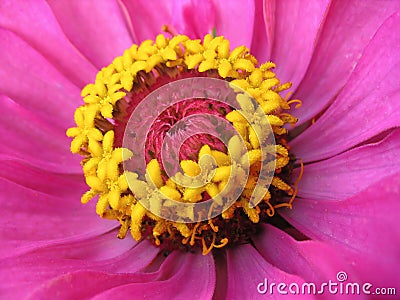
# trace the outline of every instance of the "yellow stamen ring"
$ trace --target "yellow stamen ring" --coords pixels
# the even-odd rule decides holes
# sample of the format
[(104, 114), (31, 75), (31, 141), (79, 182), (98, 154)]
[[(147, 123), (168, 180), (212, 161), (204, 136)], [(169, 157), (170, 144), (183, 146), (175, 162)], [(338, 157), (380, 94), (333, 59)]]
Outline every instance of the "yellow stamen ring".
[[(216, 236), (221, 230), (212, 220), (190, 224), (168, 221), (161, 219), (146, 209), (137, 200), (135, 196), (141, 194), (157, 197), (152, 187), (146, 182), (137, 179), (134, 174), (122, 171), (122, 163), (132, 157), (132, 153), (129, 149), (115, 147), (113, 119), (118, 111), (118, 106), (125, 103), (125, 96), (143, 91), (144, 78), (151, 78), (158, 69), (168, 74), (175, 68), (180, 72), (192, 70), (202, 73), (215, 72), (222, 78), (230, 82), (232, 86), (242, 89), (256, 100), (266, 115), (278, 142), (276, 146), (276, 173), (272, 181), (272, 186), (292, 197), (288, 203), (272, 204), (270, 192), (265, 196), (263, 203), (267, 204), (266, 214), (272, 218), (277, 208), (290, 207), (297, 193), (297, 181), (294, 189), (277, 174), (291, 162), (284, 137), (279, 137), (286, 133), (285, 124), (294, 123), (298, 120), (283, 111), (290, 109), (290, 104), (297, 103), (296, 107), (302, 104), (300, 100), (287, 101), (287, 97), (282, 98), (279, 93), (290, 88), (291, 83), (280, 83), (271, 69), (276, 66), (269, 61), (257, 67), (258, 61), (249, 53), (249, 49), (243, 46), (230, 50), (229, 41), (221, 36), (214, 38), (210, 35), (206, 35), (203, 40), (192, 40), (182, 34), (169, 38), (159, 34), (155, 41), (147, 40), (126, 50), (108, 66), (100, 70), (94, 83), (84, 87), (81, 94), (85, 103), (76, 110), (75, 117), (76, 127), (67, 130), (67, 135), (74, 138), (71, 144), (71, 152), (83, 155), (82, 164), (85, 178), (90, 190), (82, 196), (82, 204), (99, 195), (96, 211), (101, 217), (116, 219), (122, 224), (118, 237), (124, 238), (129, 228), (134, 240), (142, 239), (142, 231), (145, 221), (152, 225), (152, 234), (156, 245), (161, 245), (160, 237), (167, 233), (180, 239), (183, 244), (194, 246), (196, 239), (200, 241), (205, 255), (213, 249), (226, 246), (229, 242), (228, 237)], [(183, 159), (180, 163), (185, 174), (194, 177), (200, 175), (201, 157), (207, 154), (213, 157), (218, 166), (210, 184), (204, 189), (191, 189), (178, 186), (169, 180), (163, 180), (161, 169), (157, 160), (151, 160), (147, 165), (147, 173), (151, 181), (160, 192), (177, 201), (196, 203), (202, 200), (202, 194), (207, 193), (212, 197), (223, 189), (230, 175), (229, 155), (234, 155), (235, 149), (231, 146), (229, 154), (211, 149), (209, 145), (203, 145), (199, 153), (197, 161)], [(233, 218), (237, 209), (242, 209), (253, 224), (259, 222), (262, 211), (261, 206), (251, 207), (248, 195), (259, 174), (257, 164), (260, 159), (259, 144), (256, 131), (243, 116), (254, 116), (255, 112), (247, 104), (245, 99), (239, 100), (242, 109), (230, 111), (225, 117), (236, 128), (246, 143), (252, 172), (241, 198), (223, 213), (221, 220), (229, 220)], [(212, 240), (209, 247), (203, 235), (208, 229), (212, 231)], [(129, 191), (127, 180), (137, 180), (135, 190)], [(302, 164), (299, 180), (304, 172)], [(194, 212), (186, 212), (190, 216)]]

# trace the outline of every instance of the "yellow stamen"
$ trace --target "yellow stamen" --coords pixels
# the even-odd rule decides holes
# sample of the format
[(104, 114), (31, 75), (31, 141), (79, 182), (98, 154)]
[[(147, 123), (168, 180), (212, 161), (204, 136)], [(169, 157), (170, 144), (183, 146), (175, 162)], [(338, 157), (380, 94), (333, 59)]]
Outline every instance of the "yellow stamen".
[[(82, 204), (97, 196), (96, 212), (102, 217), (117, 220), (122, 225), (117, 237), (124, 238), (129, 229), (134, 240), (140, 240), (147, 224), (152, 224), (151, 238), (158, 247), (168, 234), (170, 239), (181, 239), (182, 245), (195, 246), (195, 240), (201, 240), (204, 256), (216, 248), (221, 248), (227, 245), (230, 239), (223, 222), (230, 223), (235, 216), (244, 215), (253, 223), (260, 222), (262, 206), (269, 217), (274, 216), (276, 208), (291, 207), (298, 191), (298, 184), (305, 170), (302, 160), (300, 173), (293, 187), (287, 183), (283, 174), (293, 165), (284, 136), (287, 132), (284, 126), (289, 123), (295, 124), (298, 119), (286, 112), (294, 102), (298, 108), (302, 102), (297, 99), (288, 101), (292, 93), (288, 93), (283, 98), (279, 93), (292, 87), (290, 82), (281, 83), (274, 72), (275, 63), (269, 62), (260, 65), (244, 45), (230, 50), (230, 42), (222, 36), (206, 35), (203, 40), (192, 40), (183, 35), (178, 35), (172, 27), (165, 25), (163, 30), (172, 36), (157, 35), (155, 41), (147, 40), (126, 50), (109, 65), (99, 71), (94, 82), (85, 86), (81, 93), (85, 104), (76, 110), (74, 117), (76, 126), (67, 130), (67, 136), (72, 137), (71, 152), (83, 155), (82, 166), (86, 182), (90, 189), (81, 198)], [(242, 137), (234, 136), (229, 140), (227, 153), (214, 149), (206, 144), (201, 147), (196, 160), (183, 160), (179, 162), (184, 174), (178, 173), (167, 179), (162, 166), (156, 159), (150, 160), (146, 167), (146, 177), (139, 179), (137, 174), (123, 171), (122, 163), (132, 158), (133, 154), (129, 149), (117, 147), (115, 120), (126, 112), (129, 104), (128, 98), (146, 90), (164, 73), (171, 77), (188, 71), (193, 72), (203, 72), (226, 79), (237, 94), (236, 100), (241, 109), (229, 111), (225, 117)], [(276, 203), (276, 195), (267, 191), (262, 202), (268, 205), (250, 207), (250, 200), (260, 175), (260, 166), (266, 157), (261, 150), (266, 140), (262, 122), (257, 114), (256, 103), (260, 106), (271, 126), (278, 145), (267, 145), (277, 153), (274, 160), (276, 172), (270, 185), (292, 196), (288, 203)], [(175, 221), (165, 220), (158, 216), (163, 209), (176, 209), (176, 201), (186, 203), (200, 203), (208, 194), (214, 201), (208, 210), (208, 221), (199, 221), (192, 207), (185, 209), (186, 217), (196, 225)], [(223, 206), (223, 196), (232, 177), (237, 185), (244, 185), (243, 195), (218, 217), (211, 218), (212, 212)], [(247, 161), (250, 165), (249, 178), (236, 178)], [(207, 182), (201, 186), (190, 186), (197, 181)], [(211, 245), (207, 246), (210, 230), (213, 235)], [(171, 178), (184, 180), (174, 182)]]
[(227, 238), (223, 238), (223, 240), (222, 238), (219, 245), (213, 245), (214, 248), (222, 248), (226, 246), (228, 244), (229, 240)]
[(190, 245), (193, 246), (195, 242), (195, 238), (196, 232), (201, 223), (202, 222), (197, 222), (199, 223), (196, 223), (192, 231), (192, 234), (190, 238)]
[(208, 223), (214, 232), (218, 232), (219, 229), (218, 226), (215, 226), (212, 221), (213, 220), (209, 219)]
[(287, 102), (289, 106), (290, 105), (294, 103), (296, 103), (298, 104), (294, 107), (296, 108), (300, 108), (302, 105), (302, 101), (298, 99), (295, 99), (291, 100)]
[(302, 160), (300, 158), (300, 165), (301, 165), (300, 169), (300, 173), (294, 184), (294, 191), (292, 196), (290, 200), (289, 199), (290, 209), (292, 206), (292, 204), (294, 200), (297, 195), (298, 191), (298, 185), (303, 176), (304, 172), (304, 165)]
[(126, 220), (120, 221), (121, 225), (119, 232), (117, 236), (120, 239), (124, 239), (126, 236), (129, 228), (130, 222), (129, 218), (128, 220), (127, 218)]
[(208, 248), (203, 237), (202, 238), (202, 242), (203, 250), (202, 254), (205, 255), (206, 255), (211, 252), (211, 251), (214, 247), (216, 238), (216, 235), (214, 231), (213, 234), (213, 239), (211, 244)]
[(189, 176), (194, 177), (200, 174), (201, 170), (199, 164), (196, 163), (196, 162), (189, 160), (184, 160), (180, 162), (180, 163), (182, 170)]
[(146, 170), (150, 178), (152, 183), (158, 188), (162, 186), (164, 184), (163, 180), (161, 176), (161, 171), (160, 166), (157, 160), (158, 159), (152, 159), (148, 164)]
[(132, 209), (131, 218), (131, 234), (133, 238), (137, 241), (139, 241), (140, 240), (142, 236), (141, 231), (141, 226), (142, 220), (146, 214), (146, 210), (140, 203), (136, 203)]

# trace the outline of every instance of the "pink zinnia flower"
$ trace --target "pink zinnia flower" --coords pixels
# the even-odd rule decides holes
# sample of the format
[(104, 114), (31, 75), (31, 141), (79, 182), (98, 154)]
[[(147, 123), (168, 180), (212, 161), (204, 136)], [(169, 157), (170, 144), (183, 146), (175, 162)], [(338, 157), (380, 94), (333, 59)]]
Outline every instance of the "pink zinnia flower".
[[(88, 298), (105, 299), (122, 297), (139, 298), (255, 299), (265, 297), (257, 289), (265, 278), (274, 283), (322, 283), (343, 279), (337, 274), (348, 275), (348, 282), (371, 283), (374, 287), (399, 288), (400, 234), (397, 218), (400, 177), (400, 103), (399, 99), (400, 1), (296, 1), (197, 2), (103, 1), (56, 1), (28, 3), (5, 1), (0, 4), (1, 45), (0, 96), (3, 111), (0, 128), (2, 137), (0, 178), (2, 215), (0, 219), (0, 295), (5, 298)], [(282, 83), (292, 81), (292, 99), (302, 99), (303, 106), (289, 112), (299, 118), (295, 128), (290, 128), (290, 152), (306, 164), (293, 209), (280, 208), (267, 224), (245, 244), (219, 249), (207, 255), (171, 251), (169, 255), (146, 240), (135, 242), (131, 238), (117, 239), (119, 223), (102, 220), (94, 213), (96, 200), (82, 206), (79, 199), (87, 190), (77, 155), (70, 154), (70, 140), (65, 135), (65, 130), (75, 126), (72, 119), (75, 109), (82, 104), (81, 88), (95, 80), (96, 73), (133, 44), (155, 38), (165, 24), (193, 39), (202, 38), (214, 29), (230, 41), (232, 48), (245, 44), (260, 63), (270, 60), (276, 64), (276, 72)], [(290, 178), (294, 182), (301, 171), (297, 166)], [(272, 297), (280, 298), (276, 290)], [(333, 296), (327, 292), (321, 298)]]

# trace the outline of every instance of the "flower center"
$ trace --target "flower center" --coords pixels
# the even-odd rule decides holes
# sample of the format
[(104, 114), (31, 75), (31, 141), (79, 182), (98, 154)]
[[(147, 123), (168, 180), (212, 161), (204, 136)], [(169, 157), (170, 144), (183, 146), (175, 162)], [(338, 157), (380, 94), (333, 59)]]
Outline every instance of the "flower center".
[[(96, 211), (101, 217), (120, 221), (119, 238), (124, 238), (129, 230), (135, 240), (148, 239), (167, 252), (176, 249), (191, 251), (201, 248), (204, 255), (216, 249), (250, 242), (251, 237), (258, 232), (260, 223), (276, 223), (276, 210), (291, 208), (297, 192), (297, 184), (302, 175), (294, 182), (291, 177), (296, 160), (289, 152), (285, 124), (294, 124), (298, 120), (286, 112), (296, 100), (288, 101), (279, 94), (291, 87), (290, 83), (281, 83), (272, 70), (276, 65), (269, 62), (260, 65), (244, 45), (231, 50), (228, 39), (206, 35), (203, 40), (192, 40), (182, 34), (169, 38), (159, 34), (155, 41), (146, 40), (140, 46), (134, 45), (97, 74), (95, 82), (81, 90), (85, 104), (77, 109), (74, 116), (77, 126), (67, 130), (67, 135), (73, 138), (70, 151), (83, 155), (82, 164), (85, 178), (90, 190), (81, 197), (82, 204), (97, 196)], [(201, 95), (196, 84), (208, 80)], [(135, 162), (139, 160), (144, 164), (142, 170)], [(230, 102), (219, 98), (234, 99)], [(180, 89), (171, 91), (176, 86)]]

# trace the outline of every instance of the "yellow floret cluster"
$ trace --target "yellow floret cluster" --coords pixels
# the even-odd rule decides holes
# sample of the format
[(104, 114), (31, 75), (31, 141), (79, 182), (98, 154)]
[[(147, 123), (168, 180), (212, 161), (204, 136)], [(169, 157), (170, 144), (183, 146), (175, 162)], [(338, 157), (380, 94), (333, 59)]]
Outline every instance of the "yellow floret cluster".
[[(81, 203), (86, 203), (93, 198), (98, 196), (96, 211), (101, 217), (120, 220), (121, 226), (119, 237), (123, 238), (129, 229), (134, 239), (138, 240), (142, 238), (142, 223), (146, 217), (154, 223), (153, 236), (159, 244), (158, 238), (165, 232), (182, 234), (182, 243), (193, 243), (197, 238), (203, 242), (203, 253), (208, 253), (213, 247), (217, 248), (228, 243), (227, 239), (221, 239), (208, 246), (201, 238), (201, 233), (207, 228), (215, 232), (219, 231), (210, 220), (207, 224), (193, 222), (189, 224), (164, 220), (146, 209), (137, 199), (136, 193), (153, 194), (149, 182), (135, 174), (123, 170), (122, 163), (132, 157), (132, 153), (129, 149), (115, 147), (113, 122), (114, 114), (117, 104), (124, 101), (127, 94), (132, 95), (143, 90), (143, 82), (157, 78), (165, 70), (165, 74), (174, 69), (179, 72), (194, 70), (200, 73), (214, 72), (217, 76), (230, 82), (231, 86), (239, 88), (254, 98), (263, 110), (275, 135), (280, 136), (286, 133), (285, 124), (297, 122), (296, 118), (285, 112), (290, 109), (290, 104), (297, 101), (287, 101), (279, 93), (291, 87), (290, 83), (281, 84), (272, 69), (276, 66), (270, 62), (259, 65), (255, 57), (251, 55), (248, 48), (241, 46), (231, 50), (229, 41), (222, 36), (216, 37), (207, 34), (203, 40), (192, 40), (183, 34), (168, 38), (161, 34), (154, 40), (147, 40), (126, 50), (109, 65), (99, 71), (94, 82), (84, 87), (81, 94), (85, 103), (77, 109), (74, 116), (76, 126), (67, 130), (67, 136), (72, 137), (71, 152), (83, 155), (82, 166), (86, 182), (90, 189), (82, 196)], [(183, 160), (180, 165), (185, 174), (192, 177), (198, 176), (203, 168), (201, 158), (207, 153), (218, 163), (213, 170), (210, 183), (200, 188), (184, 188), (169, 180), (162, 179), (160, 164), (155, 158), (147, 164), (147, 176), (159, 191), (173, 200), (192, 203), (201, 201), (203, 192), (212, 197), (217, 196), (224, 186), (233, 169), (229, 159), (235, 154), (217, 151), (204, 144), (199, 153), (197, 161)], [(254, 108), (249, 101), (239, 99), (241, 109), (232, 111), (225, 116), (245, 141), (250, 162), (250, 179), (242, 184), (246, 186), (241, 197), (221, 215), (223, 219), (231, 218), (235, 209), (242, 209), (254, 223), (259, 221), (260, 207), (250, 207), (248, 196), (251, 192), (257, 180), (259, 165), (262, 160), (260, 149), (260, 142), (255, 129), (248, 121), (254, 113)], [(295, 189), (279, 177), (279, 171), (289, 163), (289, 153), (286, 145), (277, 144), (274, 151), (276, 154), (275, 167), (277, 171), (271, 184), (289, 195), (295, 195)], [(267, 193), (263, 200), (269, 204), (268, 214), (272, 216), (276, 207), (285, 205), (273, 205), (269, 203), (271, 195)], [(128, 186), (128, 182), (135, 182), (133, 193)], [(235, 151), (233, 139), (229, 151)], [(153, 205), (168, 205), (168, 203), (159, 204), (155, 201)], [(286, 206), (291, 206), (292, 198)], [(187, 212), (188, 217), (192, 212)]]

